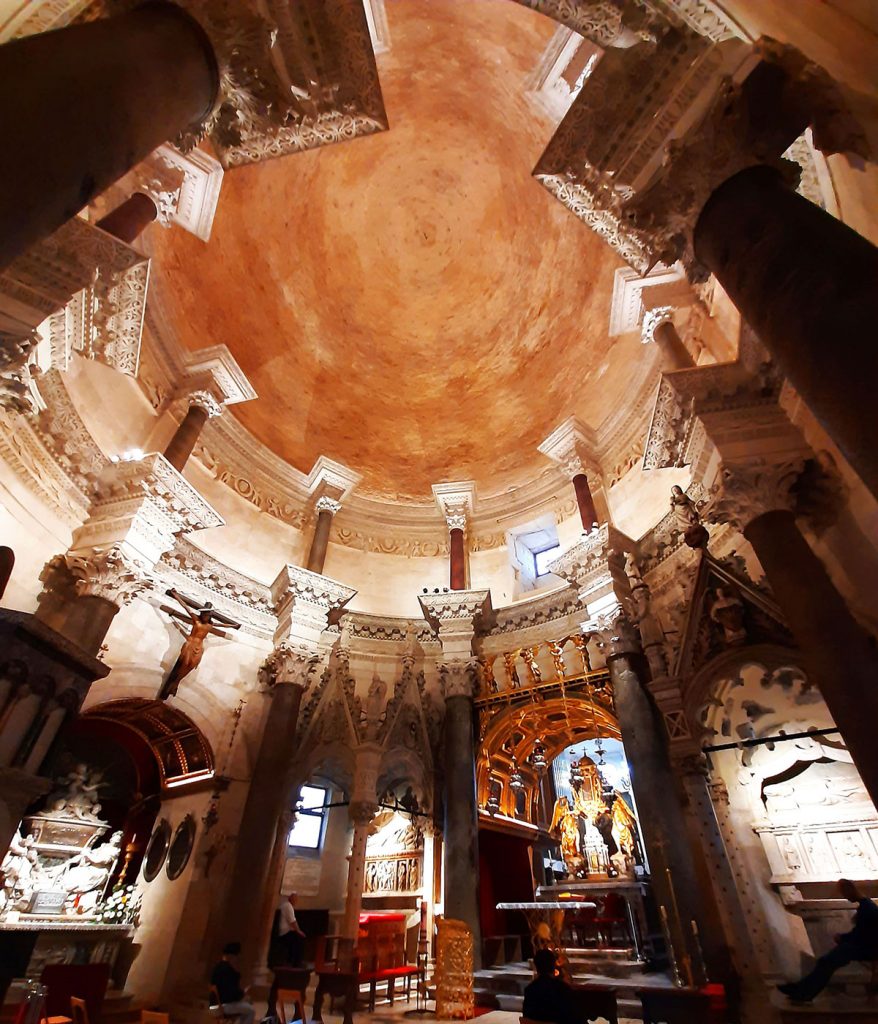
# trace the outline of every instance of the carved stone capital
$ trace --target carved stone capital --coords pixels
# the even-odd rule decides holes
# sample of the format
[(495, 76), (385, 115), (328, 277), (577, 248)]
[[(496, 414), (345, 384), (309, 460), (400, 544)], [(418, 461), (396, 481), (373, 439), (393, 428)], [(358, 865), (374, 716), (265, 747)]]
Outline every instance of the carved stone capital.
[(805, 458), (776, 463), (723, 464), (715, 495), (706, 511), (709, 522), (728, 523), (743, 531), (750, 522), (768, 512), (782, 510), (795, 511), (797, 502), (796, 487), (805, 465)]
[(260, 680), (269, 687), (285, 685), (297, 686), (307, 691), (317, 674), (321, 664), (321, 658), (319, 652), (304, 645), (297, 645), (283, 640), (266, 659), (260, 669)]
[(472, 642), (477, 631), (492, 613), (490, 591), (486, 590), (470, 591), (451, 591), (441, 594), (420, 595), (419, 599), (424, 616), (437, 635), (442, 647), (443, 657), (451, 661), (468, 661), (472, 655)]
[(69, 554), (65, 556), (66, 565), (74, 578), (76, 593), (81, 596), (100, 597), (120, 607), (127, 605), (135, 598), (151, 590), (154, 585), (148, 566), (126, 554), (119, 546), (85, 555), (79, 554)]
[(367, 800), (357, 800), (350, 803), (348, 809), (350, 819), (354, 826), (360, 828), (369, 826), (379, 810), (378, 802), (371, 802)]
[(450, 531), (457, 529), (462, 531), (466, 531), (467, 525), (467, 516), (463, 513), (458, 513), (445, 516), (447, 526)]
[(540, 452), (560, 465), (567, 476), (571, 478), (589, 471), (599, 474), (596, 452), (596, 438), (594, 430), (575, 416), (571, 416), (557, 427), (537, 448)]
[(287, 640), (294, 644), (319, 646), (321, 635), (328, 625), (329, 614), (340, 609), (355, 596), (356, 590), (322, 575), (297, 566), (285, 565), (272, 584), (271, 592), (278, 623), (275, 639), (278, 643)]
[(318, 513), (321, 511), (329, 511), (333, 516), (339, 512), (342, 506), (340, 501), (334, 499), (326, 495), (322, 495), (315, 503), (315, 509)]
[(12, 332), (0, 331), (0, 406), (12, 412), (28, 415), (37, 412), (38, 406), (34, 386), (31, 367), (39, 337), (36, 330), (19, 335)]
[(478, 678), (477, 663), (473, 661), (460, 661), (456, 662), (442, 662), (439, 666), (439, 672), (445, 699), (461, 696), (471, 698), (475, 697), (478, 687)]
[(597, 636), (598, 642), (608, 662), (617, 657), (624, 656), (632, 656), (642, 653), (641, 641), (637, 627), (626, 615), (617, 613), (611, 621), (599, 620), (591, 631)]
[(216, 396), (206, 389), (198, 389), (190, 393), (187, 397), (188, 403), (190, 407), (195, 406), (202, 408), (207, 412), (209, 418), (219, 417), (223, 411), (223, 404), (217, 400)]
[(669, 306), (660, 306), (645, 312), (642, 323), (641, 334), (641, 340), (643, 344), (655, 343), (655, 331), (662, 324), (669, 323), (673, 323), (673, 307)]

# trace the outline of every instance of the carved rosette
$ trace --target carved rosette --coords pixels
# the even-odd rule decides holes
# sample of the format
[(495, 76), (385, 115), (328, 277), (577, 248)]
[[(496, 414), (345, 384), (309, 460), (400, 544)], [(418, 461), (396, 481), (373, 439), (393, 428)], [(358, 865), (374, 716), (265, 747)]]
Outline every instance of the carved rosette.
[(74, 578), (76, 593), (80, 596), (99, 597), (121, 607), (130, 604), (133, 599), (144, 594), (153, 588), (154, 582), (149, 571), (149, 567), (125, 554), (118, 546), (86, 555), (68, 554), (65, 558), (67, 567)]
[(723, 466), (714, 498), (706, 511), (706, 518), (711, 522), (731, 524), (742, 532), (754, 519), (769, 512), (781, 510), (796, 511), (796, 487), (805, 465), (805, 458), (799, 458), (779, 463), (755, 463)]

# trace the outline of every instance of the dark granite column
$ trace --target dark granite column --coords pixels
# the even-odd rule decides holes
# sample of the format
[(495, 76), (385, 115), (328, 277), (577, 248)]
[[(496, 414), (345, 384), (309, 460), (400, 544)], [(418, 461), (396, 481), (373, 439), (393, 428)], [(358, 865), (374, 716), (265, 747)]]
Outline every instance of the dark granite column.
[(205, 119), (213, 107), (220, 83), (214, 50), (200, 25), (176, 3), (149, 3), (124, 14), (16, 40), (0, 47), (0, 95), (16, 99), (3, 107), (3, 148), (15, 158), (4, 160), (0, 174), (0, 268), (70, 219), (89, 201), (151, 153), (158, 146)]
[(792, 511), (776, 510), (759, 515), (744, 527), (743, 533), (752, 546), (763, 568), (774, 595), (803, 655), (804, 667), (818, 687), (834, 720), (838, 726), (873, 802), (878, 806), (878, 745), (875, 734), (875, 724), (878, 720), (878, 653), (873, 640), (857, 621), (798, 527)]
[(445, 811), (444, 844), (445, 887), (444, 906), (445, 917), (464, 921), (473, 931), (475, 966), (481, 965), (481, 933), (479, 915), (479, 900), (478, 819), (475, 768), (474, 713), (472, 697), (453, 688), (445, 700)]
[(876, 282), (878, 278), (878, 248), (825, 211), (791, 190), (774, 170), (763, 166), (742, 171), (721, 184), (708, 199), (696, 223), (694, 238), (696, 257), (713, 273), (786, 376), (872, 492), (878, 496), (878, 448), (875, 443), (875, 383), (878, 378), (878, 345), (874, 344)]
[(182, 472), (208, 420), (212, 414), (216, 415), (222, 407), (210, 396), (198, 393), (189, 397), (190, 405), (187, 412), (167, 446), (164, 455), (174, 468)]
[(142, 192), (135, 192), (129, 198), (98, 221), (95, 226), (131, 245), (157, 217), (158, 211), (156, 204), (150, 196)]
[(597, 513), (587, 477), (584, 473), (579, 473), (572, 478), (583, 530), (587, 534), (591, 533), (597, 524)]
[(302, 697), (306, 685), (286, 682), (275, 685), (240, 824), (234, 863), (225, 883), (228, 891), (223, 934), (216, 936), (216, 945), (221, 946), (230, 936), (242, 942), (242, 968), (246, 977), (256, 963), (265, 929), (264, 915), (272, 912), (273, 907), (266, 907), (267, 899), (276, 900), (277, 893), (267, 896), (278, 822), (288, 811), (292, 800), (290, 768), (295, 751), (294, 740)]
[(672, 320), (672, 309), (668, 307), (659, 307), (644, 314), (642, 340), (646, 345), (652, 340), (659, 349), (661, 368), (665, 373), (694, 366), (694, 362)]
[(325, 564), (332, 521), (340, 506), (339, 501), (326, 497), (322, 497), (316, 502), (317, 516), (314, 533), (305, 568), (310, 571), (322, 575)]
[(615, 624), (605, 645), (616, 710), (639, 813), (639, 820), (649, 861), (651, 884), (670, 937), (676, 969), (683, 983), (700, 985), (705, 979), (705, 961), (712, 977), (722, 981), (725, 943), (716, 922), (715, 906), (699, 878), (688, 842), (681, 787), (672, 769), (666, 732), (660, 713), (640, 677), (642, 656), (628, 620), (620, 619)]

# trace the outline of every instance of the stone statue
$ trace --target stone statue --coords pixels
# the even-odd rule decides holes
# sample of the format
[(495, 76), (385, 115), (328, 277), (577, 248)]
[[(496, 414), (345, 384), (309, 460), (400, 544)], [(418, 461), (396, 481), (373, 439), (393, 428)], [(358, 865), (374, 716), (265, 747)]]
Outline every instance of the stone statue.
[(59, 788), (49, 802), (45, 811), (41, 812), (41, 816), (67, 815), (86, 821), (100, 821), (99, 814), (102, 806), (97, 799), (98, 792), (102, 784), (102, 774), (91, 772), (86, 764), (81, 763), (76, 765), (72, 771), (58, 780)]
[(3, 879), (2, 887), (4, 908), (13, 909), (17, 906), (26, 907), (35, 888), (34, 884), (40, 872), (33, 836), (23, 837), (19, 828), (14, 835), (0, 869)]
[(747, 634), (744, 621), (744, 606), (739, 596), (730, 587), (718, 586), (715, 591), (713, 602), (710, 608), (710, 618), (722, 628), (724, 639), (727, 644), (735, 643), (746, 640)]
[(64, 864), (56, 876), (56, 883), (59, 887), (67, 890), (68, 894), (79, 897), (77, 908), (82, 914), (93, 910), (120, 855), (122, 838), (122, 831), (113, 832), (110, 839), (92, 848), (87, 847)]
[(682, 532), (687, 545), (694, 548), (706, 546), (708, 538), (707, 531), (701, 522), (701, 518), (698, 506), (694, 500), (687, 495), (679, 485), (674, 485), (671, 490), (670, 505), (677, 528)]
[(374, 738), (377, 734), (385, 708), (387, 691), (387, 685), (376, 673), (368, 690), (364, 715), (367, 737)]
[(637, 561), (633, 552), (629, 551), (625, 553), (625, 572), (633, 587), (643, 582), (640, 569), (638, 565)]
[[(179, 682), (199, 666), (203, 655), (205, 638), (212, 635), (227, 639), (227, 633), (215, 627), (217, 623), (232, 629), (239, 629), (241, 624), (215, 610), (210, 601), (204, 604), (187, 597), (174, 589), (169, 589), (166, 593), (177, 601), (183, 611), (162, 604), (161, 609), (171, 616), (175, 626), (183, 633), (185, 639), (178, 657), (159, 693), (159, 699), (164, 700), (177, 693)], [(188, 634), (178, 620), (191, 623)]]

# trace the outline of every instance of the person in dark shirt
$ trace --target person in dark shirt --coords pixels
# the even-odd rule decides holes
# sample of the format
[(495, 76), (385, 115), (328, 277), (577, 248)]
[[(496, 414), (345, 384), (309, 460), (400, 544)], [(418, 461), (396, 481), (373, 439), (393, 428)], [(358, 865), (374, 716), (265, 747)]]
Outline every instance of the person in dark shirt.
[(835, 971), (853, 961), (878, 961), (878, 906), (870, 899), (862, 897), (853, 882), (847, 879), (842, 879), (837, 883), (840, 894), (852, 903), (857, 904), (852, 931), (835, 936), (836, 947), (817, 960), (811, 972), (796, 982), (779, 985), (778, 989), (793, 1001), (806, 1002), (813, 1000), (825, 987)]
[(224, 947), (221, 960), (215, 966), (211, 975), (211, 984), (217, 995), (223, 1012), (227, 1016), (238, 1018), (240, 1024), (253, 1024), (255, 1014), (254, 1009), (241, 986), (241, 976), (237, 967), (241, 946), (239, 942), (230, 942)]
[(556, 956), (551, 950), (543, 949), (534, 953), (533, 962), (538, 977), (524, 989), (523, 1017), (533, 1021), (550, 1022), (557, 1024), (575, 1024), (576, 1014), (571, 988), (556, 972)]

